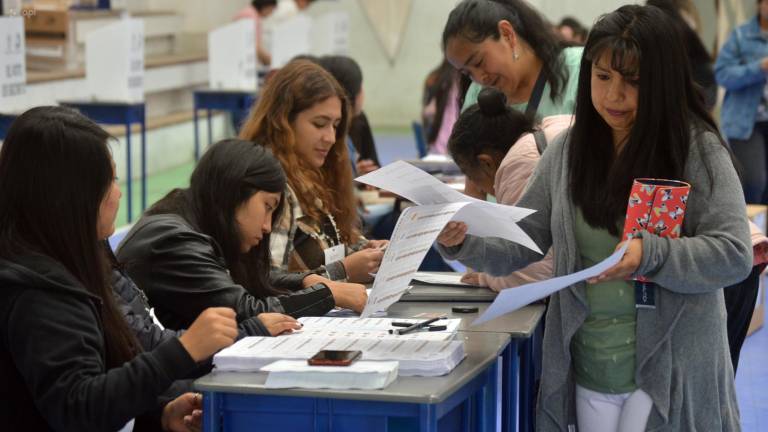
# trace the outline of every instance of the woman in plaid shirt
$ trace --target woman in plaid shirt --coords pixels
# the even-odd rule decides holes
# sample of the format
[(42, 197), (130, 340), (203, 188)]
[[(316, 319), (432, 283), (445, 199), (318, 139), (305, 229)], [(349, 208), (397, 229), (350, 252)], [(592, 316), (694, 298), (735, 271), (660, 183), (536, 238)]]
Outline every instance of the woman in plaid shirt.
[(370, 241), (361, 236), (352, 185), (352, 176), (346, 144), (346, 137), (349, 121), (349, 104), (345, 92), (334, 78), (320, 66), (305, 60), (295, 60), (284, 67), (269, 80), (241, 131), (240, 138), (262, 143), (272, 150), (286, 171), (288, 183), (284, 196), (286, 204), (280, 220), (271, 235), (270, 246), (274, 266), (291, 271), (312, 270), (333, 280), (347, 280), (351, 282), (366, 282), (371, 280), (370, 274), (378, 270), (386, 241)]

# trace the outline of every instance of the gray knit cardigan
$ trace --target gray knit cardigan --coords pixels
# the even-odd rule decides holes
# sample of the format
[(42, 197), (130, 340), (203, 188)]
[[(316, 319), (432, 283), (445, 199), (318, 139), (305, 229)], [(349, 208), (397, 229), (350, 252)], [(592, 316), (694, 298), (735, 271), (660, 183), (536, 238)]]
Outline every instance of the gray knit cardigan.
[[(742, 189), (728, 153), (714, 133), (694, 130), (683, 180), (692, 184), (683, 227), (683, 238), (671, 240), (644, 232), (642, 261), (636, 273), (656, 282), (656, 309), (637, 309), (636, 384), (651, 396), (653, 404), (647, 427), (648, 431), (740, 431), (740, 425), (726, 331), (726, 316), (722, 288), (743, 280), (751, 270), (752, 252)], [(543, 156), (518, 206), (539, 210), (519, 223), (543, 251), (554, 248), (554, 274), (559, 277), (582, 269), (574, 233), (574, 205), (568, 193), (568, 131), (554, 140)], [(570, 346), (572, 338), (589, 314), (584, 285), (580, 282), (551, 296), (543, 345), (543, 369), (537, 411), (537, 431), (575, 431), (574, 383)], [(459, 260), (469, 267), (495, 275), (505, 275), (543, 257), (529, 249), (502, 239), (467, 236), (463, 244), (452, 248), (439, 248), (446, 258)]]

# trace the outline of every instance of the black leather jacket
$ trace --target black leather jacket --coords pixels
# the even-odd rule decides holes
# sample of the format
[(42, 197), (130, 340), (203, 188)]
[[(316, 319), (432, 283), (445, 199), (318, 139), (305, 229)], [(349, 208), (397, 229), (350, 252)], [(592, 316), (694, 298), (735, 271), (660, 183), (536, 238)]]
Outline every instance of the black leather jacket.
[(254, 297), (255, 292), (234, 282), (231, 277), (219, 245), (212, 237), (202, 233), (188, 221), (176, 214), (158, 214), (141, 218), (121, 242), (117, 252), (118, 259), (131, 279), (146, 293), (159, 319), (165, 327), (173, 329), (187, 328), (202, 311), (209, 307), (232, 307), (237, 313), (237, 321), (242, 322), (264, 312), (280, 312), (296, 317), (304, 316), (323, 315), (336, 305), (329, 287), (321, 283), (302, 290), (302, 281), (306, 274), (275, 272), (270, 273), (270, 281), (274, 287), (292, 290), (291, 294), (262, 298)]
[[(145, 351), (151, 350), (168, 338), (177, 337), (184, 333), (184, 330), (165, 329), (155, 324), (150, 312), (151, 304), (146, 296), (121, 269), (113, 269), (111, 277), (111, 284), (117, 305), (130, 328)], [(248, 336), (270, 336), (269, 331), (258, 318), (255, 317), (238, 322), (238, 339)]]

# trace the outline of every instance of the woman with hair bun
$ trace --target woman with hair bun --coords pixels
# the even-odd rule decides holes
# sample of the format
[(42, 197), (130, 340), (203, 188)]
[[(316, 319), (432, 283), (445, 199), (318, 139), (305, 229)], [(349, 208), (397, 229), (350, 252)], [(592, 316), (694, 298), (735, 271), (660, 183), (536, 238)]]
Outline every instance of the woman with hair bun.
[[(572, 115), (545, 116), (539, 127), (534, 126), (533, 120), (515, 109), (508, 107), (505, 95), (497, 89), (485, 88), (479, 94), (477, 104), (470, 107), (461, 114), (455, 125), (448, 143), (449, 153), (467, 178), (475, 184), (483, 195), (493, 195), (500, 204), (516, 205), (521, 196), (539, 161), (547, 141), (551, 141), (571, 125)], [(462, 278), (464, 282), (489, 287), (497, 291), (552, 277), (552, 257), (549, 253), (545, 259), (502, 277), (496, 277), (480, 272), (470, 272)]]

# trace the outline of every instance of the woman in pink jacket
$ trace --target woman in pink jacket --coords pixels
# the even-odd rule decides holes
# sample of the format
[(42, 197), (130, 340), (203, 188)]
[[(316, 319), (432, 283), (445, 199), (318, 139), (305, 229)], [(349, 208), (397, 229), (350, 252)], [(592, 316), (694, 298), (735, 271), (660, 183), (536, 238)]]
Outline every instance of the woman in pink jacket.
[[(477, 103), (463, 112), (455, 124), (448, 145), (449, 152), (466, 177), (477, 186), (482, 194), (494, 196), (497, 202), (514, 206), (522, 195), (528, 180), (532, 175), (547, 141), (551, 141), (571, 125), (572, 115), (557, 115), (544, 118), (539, 126), (521, 112), (507, 106), (504, 94), (492, 88), (486, 88), (480, 92)], [(546, 279), (552, 278), (552, 256), (549, 252), (545, 259), (503, 277), (493, 277), (484, 273), (470, 272), (462, 278), (464, 282), (489, 287), (496, 291)]]

